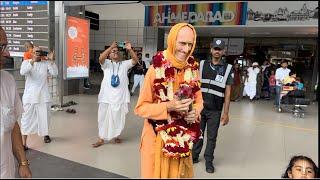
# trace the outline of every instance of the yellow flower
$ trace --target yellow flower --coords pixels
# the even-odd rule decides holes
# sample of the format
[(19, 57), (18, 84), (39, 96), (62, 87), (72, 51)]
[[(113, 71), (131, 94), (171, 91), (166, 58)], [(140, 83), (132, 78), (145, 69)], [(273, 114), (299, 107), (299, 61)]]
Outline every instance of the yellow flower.
[(191, 81), (192, 77), (192, 73), (191, 68), (189, 68), (185, 70), (184, 76), (184, 80), (188, 83)]

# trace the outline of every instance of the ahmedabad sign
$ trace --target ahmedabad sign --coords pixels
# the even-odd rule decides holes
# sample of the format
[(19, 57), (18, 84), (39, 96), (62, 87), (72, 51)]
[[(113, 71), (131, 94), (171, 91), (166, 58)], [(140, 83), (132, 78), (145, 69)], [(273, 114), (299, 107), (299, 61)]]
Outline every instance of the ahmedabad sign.
[(171, 26), (177, 23), (184, 22), (189, 23), (193, 25), (246, 25), (247, 9), (247, 2), (226, 2), (224, 3), (213, 3), (191, 4), (163, 5), (164, 6), (145, 6), (145, 26)]

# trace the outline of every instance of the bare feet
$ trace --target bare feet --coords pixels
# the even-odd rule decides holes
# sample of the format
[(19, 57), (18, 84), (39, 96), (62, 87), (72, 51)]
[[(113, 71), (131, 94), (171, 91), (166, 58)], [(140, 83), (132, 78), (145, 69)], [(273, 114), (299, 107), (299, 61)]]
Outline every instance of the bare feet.
[(115, 138), (114, 141), (116, 143), (121, 143), (121, 139), (117, 138)]
[(104, 144), (104, 140), (101, 140), (100, 138), (100, 140), (93, 144), (92, 145), (93, 148), (96, 148)]

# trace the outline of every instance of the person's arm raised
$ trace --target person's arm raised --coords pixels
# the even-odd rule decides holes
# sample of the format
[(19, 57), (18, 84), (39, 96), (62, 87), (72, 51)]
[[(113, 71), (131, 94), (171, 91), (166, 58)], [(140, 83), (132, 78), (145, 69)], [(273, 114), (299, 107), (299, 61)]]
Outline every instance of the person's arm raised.
[(109, 48), (107, 48), (104, 52), (100, 54), (99, 58), (99, 62), (101, 65), (104, 64), (105, 60), (109, 55), (111, 52), (112, 48), (113, 48), (117, 47), (117, 43), (114, 41)]

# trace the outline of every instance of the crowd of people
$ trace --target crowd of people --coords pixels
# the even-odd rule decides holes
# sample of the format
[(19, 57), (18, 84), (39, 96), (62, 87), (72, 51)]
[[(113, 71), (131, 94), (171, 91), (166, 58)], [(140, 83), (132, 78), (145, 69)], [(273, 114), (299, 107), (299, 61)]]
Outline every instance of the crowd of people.
[(240, 63), (236, 63), (233, 65), (234, 75), (234, 81), (231, 90), (231, 101), (239, 101), (247, 96), (251, 102), (260, 99), (269, 100), (273, 98), (275, 99), (274, 104), (275, 107), (279, 107), (280, 95), (281, 90), (282, 86), (294, 86), (294, 89), (304, 90), (304, 84), (301, 75), (297, 76), (296, 72), (288, 68), (288, 61), (283, 59), (280, 63), (280, 68), (277, 64), (273, 64), (268, 60), (266, 60), (261, 67), (258, 62), (254, 62), (249, 66), (243, 66), (241, 67)]
[[(125, 42), (125, 48), (129, 53), (131, 58), (122, 60), (119, 55), (118, 42), (113, 42), (110, 47), (100, 54), (99, 61), (104, 74), (98, 99), (98, 140), (91, 146), (97, 148), (112, 140), (116, 143), (121, 143), (119, 136), (123, 130), (131, 95), (139, 83), (140, 91), (137, 103), (134, 110), (135, 114), (144, 119), (140, 148), (141, 158), (141, 178), (190, 178), (194, 177), (193, 164), (198, 163), (206, 128), (207, 141), (204, 155), (206, 172), (214, 174), (215, 170), (213, 161), (219, 127), (227, 125), (229, 121), (229, 112), (230, 100), (241, 100), (241, 94), (249, 96), (250, 100), (261, 98), (269, 99), (272, 94), (279, 92), (278, 86), (285, 84), (303, 88), (298, 78), (287, 67), (287, 62), (283, 61), (279, 69), (272, 69), (270, 64), (267, 60), (261, 67), (255, 62), (243, 71), (238, 64), (231, 65), (222, 60), (225, 50), (225, 41), (218, 39), (211, 43), (210, 53), (212, 58), (198, 62), (192, 55), (196, 45), (196, 30), (192, 25), (185, 23), (178, 23), (171, 28), (168, 36), (167, 49), (156, 54), (151, 65), (143, 63), (141, 54), (137, 54), (133, 50), (129, 41)], [(1, 178), (13, 178), (15, 174), (14, 155), (17, 159), (19, 164), (18, 174), (24, 178), (32, 176), (25, 153), (27, 149), (27, 136), (31, 134), (37, 134), (44, 137), (44, 143), (50, 143), (51, 139), (49, 135), (50, 109), (51, 99), (48, 88), (47, 75), (57, 76), (58, 72), (53, 51), (43, 56), (40, 47), (28, 45), (26, 57), (22, 63), (20, 74), (26, 77), (25, 90), (21, 101), (17, 91), (14, 79), (9, 73), (1, 70)], [(318, 168), (310, 158), (303, 156), (294, 156), (290, 162), (282, 178), (318, 178)], [(4, 30), (0, 27), (1, 59), (5, 53), (8, 42)], [(133, 68), (134, 84), (131, 90), (128, 86), (129, 82), (128, 73)], [(17, 122), (21, 120), (21, 130)]]

